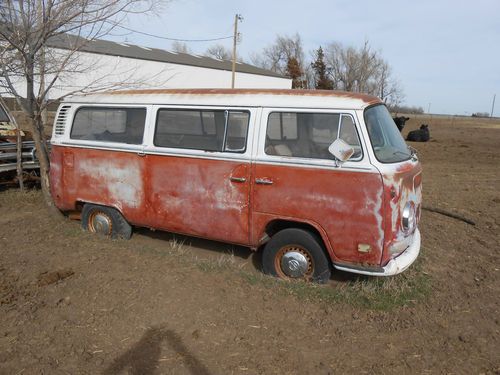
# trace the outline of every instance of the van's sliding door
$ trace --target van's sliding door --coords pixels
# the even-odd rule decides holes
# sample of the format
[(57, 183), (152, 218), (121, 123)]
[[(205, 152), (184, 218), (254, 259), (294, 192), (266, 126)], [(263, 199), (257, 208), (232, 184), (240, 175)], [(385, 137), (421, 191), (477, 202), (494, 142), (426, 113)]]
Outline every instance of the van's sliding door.
[(145, 149), (149, 174), (150, 199), (151, 203), (149, 218), (152, 226), (176, 232), (240, 244), (249, 244), (249, 198), (251, 141), (254, 117), (249, 110), (242, 110), (218, 108), (184, 108), (158, 107), (155, 131), (151, 136), (153, 145)]

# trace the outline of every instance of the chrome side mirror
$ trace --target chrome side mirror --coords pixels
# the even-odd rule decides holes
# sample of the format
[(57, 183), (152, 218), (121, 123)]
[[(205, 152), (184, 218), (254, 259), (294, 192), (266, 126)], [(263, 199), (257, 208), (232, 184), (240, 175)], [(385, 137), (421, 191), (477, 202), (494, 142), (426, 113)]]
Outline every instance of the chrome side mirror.
[(354, 150), (351, 146), (341, 139), (337, 138), (328, 148), (328, 151), (334, 156), (337, 161), (342, 162), (342, 163), (346, 161), (354, 154)]

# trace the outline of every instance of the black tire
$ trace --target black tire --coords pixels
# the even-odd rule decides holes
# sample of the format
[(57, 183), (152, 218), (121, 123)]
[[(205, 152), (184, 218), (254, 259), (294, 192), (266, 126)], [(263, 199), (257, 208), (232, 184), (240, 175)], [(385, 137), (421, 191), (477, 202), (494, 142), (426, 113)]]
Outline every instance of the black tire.
[(132, 227), (125, 219), (118, 210), (114, 209), (115, 208), (86, 203), (83, 208), (81, 218), (83, 230), (84, 229), (92, 233), (100, 234), (114, 239), (118, 238), (129, 239), (132, 233)]
[(330, 263), (323, 247), (320, 241), (315, 234), (303, 229), (289, 228), (280, 231), (273, 236), (263, 249), (262, 262), (264, 273), (284, 279), (302, 279), (319, 283), (326, 283), (330, 279), (331, 273)]

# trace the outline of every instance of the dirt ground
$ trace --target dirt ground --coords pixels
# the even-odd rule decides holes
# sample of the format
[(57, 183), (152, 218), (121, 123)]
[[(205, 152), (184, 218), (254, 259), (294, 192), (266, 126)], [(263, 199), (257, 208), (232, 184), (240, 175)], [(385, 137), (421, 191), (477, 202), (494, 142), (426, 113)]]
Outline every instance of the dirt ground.
[(423, 243), (421, 255), (416, 264), (404, 274), (388, 279), (357, 277), (337, 272), (327, 286), (317, 286), (282, 282), (260, 275), (258, 254), (224, 244), (144, 230), (137, 230), (130, 241), (111, 241), (82, 232), (78, 222), (53, 220), (45, 209), (38, 191), (22, 195), (13, 189), (0, 191), (0, 374), (13, 374), (394, 374), (410, 373), (455, 374), (500, 374), (500, 245), (500, 121), (473, 118), (413, 117), (407, 124), (403, 134), (425, 122), (430, 125), (431, 142), (416, 145), (424, 167), (424, 204), (455, 212), (476, 222), (475, 226), (425, 210), (421, 224)]

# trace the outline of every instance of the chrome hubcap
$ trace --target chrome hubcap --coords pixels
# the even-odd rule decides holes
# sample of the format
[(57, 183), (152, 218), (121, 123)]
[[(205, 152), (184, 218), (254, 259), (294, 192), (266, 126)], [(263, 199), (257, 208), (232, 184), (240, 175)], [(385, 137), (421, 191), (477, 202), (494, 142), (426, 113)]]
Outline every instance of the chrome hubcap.
[(281, 268), (284, 274), (289, 277), (296, 278), (303, 277), (308, 270), (308, 260), (305, 255), (299, 252), (293, 251), (289, 251), (282, 256), (281, 261)]
[(99, 234), (108, 235), (111, 233), (112, 223), (110, 218), (105, 214), (101, 212), (98, 212), (93, 215), (91, 219), (91, 223), (93, 231), (94, 232)]

